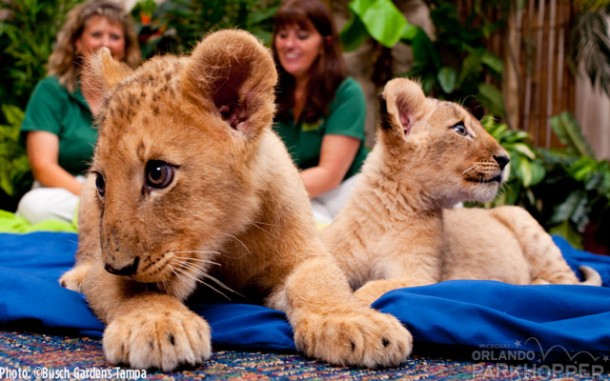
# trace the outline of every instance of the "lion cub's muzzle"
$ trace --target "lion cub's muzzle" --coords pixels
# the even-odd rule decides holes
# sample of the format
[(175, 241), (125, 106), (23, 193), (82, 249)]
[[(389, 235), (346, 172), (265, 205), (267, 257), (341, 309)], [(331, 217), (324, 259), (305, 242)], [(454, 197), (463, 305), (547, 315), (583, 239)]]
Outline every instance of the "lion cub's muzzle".
[(493, 178), (489, 181), (494, 182), (502, 183), (504, 179), (504, 170), (510, 161), (510, 160), (509, 156), (505, 153), (504, 153), (497, 155), (493, 155), (494, 160), (495, 160), (499, 167), (498, 175)]
[(115, 275), (128, 276), (134, 275), (137, 271), (140, 259), (137, 255), (136, 257), (130, 258), (126, 261), (113, 261), (113, 263), (106, 261), (104, 268), (108, 272)]

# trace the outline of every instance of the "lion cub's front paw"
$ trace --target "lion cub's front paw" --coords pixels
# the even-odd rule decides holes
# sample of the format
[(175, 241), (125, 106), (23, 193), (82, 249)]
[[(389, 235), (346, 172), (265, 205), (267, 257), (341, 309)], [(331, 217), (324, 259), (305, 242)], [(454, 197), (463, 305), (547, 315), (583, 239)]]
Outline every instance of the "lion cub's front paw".
[(335, 364), (361, 366), (372, 368), (383, 366), (395, 366), (405, 361), (412, 351), (412, 336), (395, 317), (378, 312), (372, 309), (364, 309), (343, 314), (306, 316), (294, 326), (296, 346), (307, 355), (316, 358)]
[(211, 341), (209, 325), (199, 316), (186, 308), (182, 310), (163, 309), (159, 311), (136, 311), (117, 318), (108, 325), (104, 333), (103, 345), (106, 356), (109, 361), (116, 364), (123, 363), (135, 368), (159, 368), (165, 371), (170, 371), (182, 364), (196, 365), (208, 359), (211, 353)]
[(87, 274), (91, 267), (90, 263), (82, 263), (84, 264), (79, 264), (69, 270), (60, 277), (59, 282), (61, 286), (70, 290), (78, 292), (82, 292), (82, 285)]

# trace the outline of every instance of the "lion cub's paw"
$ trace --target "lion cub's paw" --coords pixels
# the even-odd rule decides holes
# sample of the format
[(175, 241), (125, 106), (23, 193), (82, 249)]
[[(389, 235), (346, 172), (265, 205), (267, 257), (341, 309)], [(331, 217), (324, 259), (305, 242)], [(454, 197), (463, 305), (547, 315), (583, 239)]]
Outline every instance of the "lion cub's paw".
[(211, 351), (211, 340), (209, 324), (199, 316), (187, 309), (173, 310), (168, 308), (157, 311), (136, 311), (117, 318), (108, 325), (103, 335), (103, 345), (106, 356), (109, 361), (116, 364), (126, 364), (135, 368), (158, 368), (164, 371), (170, 371), (182, 364), (195, 365), (204, 361), (210, 357)]
[(82, 292), (82, 285), (87, 274), (91, 267), (90, 263), (83, 263), (75, 266), (69, 270), (60, 277), (59, 282), (61, 286), (70, 290), (78, 292)]
[(372, 368), (398, 365), (406, 360), (412, 350), (412, 336), (395, 317), (371, 309), (362, 311), (356, 311), (345, 314), (307, 316), (295, 325), (295, 341), (297, 348), (310, 357), (318, 358), (333, 364), (361, 366)]

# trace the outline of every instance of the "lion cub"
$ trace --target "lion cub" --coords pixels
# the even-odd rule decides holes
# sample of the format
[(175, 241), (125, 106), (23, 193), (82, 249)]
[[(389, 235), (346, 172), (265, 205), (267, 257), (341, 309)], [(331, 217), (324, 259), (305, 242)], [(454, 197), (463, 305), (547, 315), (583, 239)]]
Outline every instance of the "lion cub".
[(168, 371), (182, 364), (198, 364), (209, 357), (211, 350), (209, 323), (182, 304), (206, 280), (220, 282), (233, 290), (250, 289), (269, 306), (284, 311), (293, 328), (296, 346), (307, 355), (333, 363), (372, 367), (397, 365), (406, 359), (412, 348), (412, 336), (394, 317), (376, 311), (354, 296), (344, 275), (335, 264), (316, 231), (305, 190), (283, 144), (270, 128), (275, 109), (274, 92), (277, 76), (271, 55), (249, 32), (229, 30), (212, 33), (196, 46), (191, 56), (154, 58), (132, 73), (113, 60), (108, 50), (103, 49), (87, 63), (84, 79), (105, 97), (99, 121), (100, 132), (91, 170), (92, 175), (83, 194), (77, 265), (59, 280), (66, 287), (84, 292), (93, 311), (107, 325), (102, 339), (107, 360), (140, 368), (156, 367)]
[(550, 238), (528, 213), (516, 207), (507, 207), (490, 210), (458, 208), (448, 209), (459, 202), (469, 200), (482, 202), (491, 200), (496, 194), (503, 178), (503, 170), (510, 161), (507, 153), (470, 113), (455, 103), (426, 98), (418, 84), (405, 78), (388, 81), (381, 99), (381, 121), (377, 143), (363, 167), (362, 175), (348, 203), (329, 227), (322, 231), (325, 242), (346, 274), (357, 295), (368, 302), (372, 302), (386, 292), (396, 288), (430, 284), (446, 279), (495, 279), (513, 283), (578, 283), (577, 279)]

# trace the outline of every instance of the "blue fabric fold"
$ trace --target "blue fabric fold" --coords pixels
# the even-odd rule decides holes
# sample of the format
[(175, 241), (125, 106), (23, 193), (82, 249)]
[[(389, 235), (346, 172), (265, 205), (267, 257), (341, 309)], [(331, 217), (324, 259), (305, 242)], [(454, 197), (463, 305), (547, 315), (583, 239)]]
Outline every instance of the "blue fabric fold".
[[(374, 303), (373, 307), (397, 317), (414, 334), (416, 354), (419, 346), (440, 355), (451, 353), (461, 353), (474, 360), (479, 360), (483, 351), (494, 350), (496, 355), (513, 351), (531, 352), (544, 359), (552, 354), (564, 356), (566, 362), (575, 361), (573, 357), (581, 352), (597, 361), (610, 352), (610, 258), (575, 249), (560, 237), (553, 237), (568, 262), (576, 270), (581, 264), (593, 267), (603, 276), (604, 288), (575, 285), (519, 286), (490, 281), (449, 281), (429, 286), (400, 289), (387, 293)], [(0, 234), (0, 326), (9, 327), (20, 326), (79, 335), (102, 337), (103, 325), (90, 311), (82, 295), (62, 288), (58, 283), (59, 276), (72, 266), (77, 244), (77, 235), (72, 233), (35, 232), (26, 234)], [(197, 301), (189, 306), (211, 324), (213, 345), (227, 348), (295, 351), (291, 328), (283, 313), (258, 305), (224, 302), (208, 303)]]

